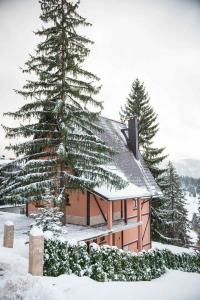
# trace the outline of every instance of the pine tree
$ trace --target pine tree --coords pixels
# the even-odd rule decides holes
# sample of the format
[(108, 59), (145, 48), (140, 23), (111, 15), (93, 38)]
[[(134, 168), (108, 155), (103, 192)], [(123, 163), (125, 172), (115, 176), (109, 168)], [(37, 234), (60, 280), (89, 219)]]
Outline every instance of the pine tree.
[(158, 208), (157, 213), (158, 211), (159, 217), (157, 219), (158, 225), (157, 223), (155, 227), (160, 229), (155, 231), (158, 235), (157, 239), (165, 242), (180, 246), (188, 246), (190, 243), (190, 239), (188, 235), (188, 232), (190, 228), (190, 224), (187, 218), (187, 211), (185, 207), (185, 201), (183, 191), (181, 187), (180, 179), (172, 163), (170, 161), (167, 166), (167, 170), (163, 179), (164, 184), (163, 189), (164, 198), (162, 200), (162, 206)]
[[(155, 179), (157, 183), (160, 187), (162, 189), (163, 182), (162, 181), (165, 168), (161, 167), (161, 164), (167, 156), (163, 154), (164, 148), (157, 148), (153, 146), (154, 141), (153, 141), (159, 129), (159, 125), (157, 121), (157, 115), (154, 110), (150, 104), (150, 98), (144, 86), (144, 83), (139, 81), (137, 78), (132, 84), (131, 91), (124, 106), (121, 110), (120, 115), (122, 122), (126, 123), (128, 119), (134, 116), (137, 116), (138, 122), (138, 134), (139, 148), (147, 165)], [(162, 207), (162, 198), (158, 198), (152, 200), (152, 226), (153, 238), (156, 239), (159, 237), (157, 233), (160, 229), (160, 225), (165, 226), (163, 219), (160, 219), (159, 214), (160, 207)]]
[[(42, 28), (35, 33), (41, 40), (36, 49), (34, 54), (29, 56), (23, 72), (31, 75), (22, 89), (15, 91), (29, 101), (17, 111), (5, 114), (21, 121), (21, 125), (15, 128), (5, 127), (7, 138), (25, 138), (27, 140), (7, 147), (15, 152), (18, 158), (13, 164), (20, 165), (21, 170), (5, 181), (1, 193), (4, 198), (11, 201), (15, 199), (36, 200), (40, 199), (47, 189), (59, 199), (65, 212), (65, 190), (73, 188), (90, 188), (106, 183), (121, 188), (125, 183), (120, 177), (106, 170), (104, 165), (111, 160), (113, 150), (94, 134), (102, 129), (98, 126), (98, 116), (102, 108), (102, 103), (94, 98), (99, 92), (100, 87), (96, 85), (98, 77), (81, 67), (90, 51), (88, 47), (92, 42), (78, 32), (79, 27), (86, 27), (91, 25), (82, 17), (78, 13), (79, 1), (75, 3), (64, 0), (41, 0), (41, 13), (40, 18), (43, 23)], [(2, 167), (1, 174), (6, 170)]]
[(144, 83), (139, 81), (138, 77), (132, 84), (131, 91), (123, 108), (121, 108), (120, 117), (122, 122), (127, 123), (128, 119), (134, 116), (137, 116), (138, 122), (138, 132), (139, 148), (142, 153), (148, 167), (156, 180), (158, 184), (162, 184), (160, 179), (164, 171), (164, 169), (160, 167), (160, 163), (167, 157), (163, 154), (164, 148), (157, 148), (153, 146), (153, 140), (157, 133), (159, 129), (159, 125), (157, 121), (157, 115), (150, 104), (150, 98), (144, 86)]

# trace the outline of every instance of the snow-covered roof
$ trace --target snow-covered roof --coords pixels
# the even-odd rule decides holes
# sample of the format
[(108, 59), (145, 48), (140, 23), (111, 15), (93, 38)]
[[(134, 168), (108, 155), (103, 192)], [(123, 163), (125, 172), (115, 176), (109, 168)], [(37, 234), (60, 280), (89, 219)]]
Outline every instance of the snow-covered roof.
[(144, 197), (154, 197), (163, 196), (151, 173), (144, 161), (140, 152), (138, 161), (134, 156), (133, 152), (129, 148), (126, 140), (122, 132), (122, 129), (126, 129), (126, 126), (122, 123), (103, 117), (99, 117), (99, 125), (103, 128), (103, 132), (97, 133), (97, 134), (106, 144), (114, 149), (117, 153), (113, 158), (111, 163), (107, 168), (116, 173), (125, 179), (129, 183), (124, 189), (118, 190), (108, 188), (106, 185), (98, 187), (93, 190), (109, 200), (127, 199), (131, 198)]
[[(94, 188), (94, 191), (99, 194), (104, 196), (106, 199), (111, 200), (118, 200), (134, 198), (141, 197), (151, 197), (151, 193), (148, 191), (146, 187), (137, 186), (137, 185), (131, 182), (129, 182), (127, 186), (122, 189), (118, 190), (109, 186), (105, 185), (101, 185), (101, 187), (98, 187)], [(104, 168), (105, 168), (111, 172), (119, 176), (126, 181), (128, 181), (126, 177), (122, 171), (118, 169), (114, 165), (110, 165), (108, 166), (104, 166)]]

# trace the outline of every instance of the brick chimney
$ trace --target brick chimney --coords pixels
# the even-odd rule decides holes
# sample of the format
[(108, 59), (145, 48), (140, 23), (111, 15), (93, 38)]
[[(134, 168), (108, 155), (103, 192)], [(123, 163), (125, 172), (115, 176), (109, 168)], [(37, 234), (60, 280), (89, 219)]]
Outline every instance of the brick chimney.
[(138, 124), (137, 117), (135, 116), (133, 117), (131, 117), (128, 121), (128, 144), (129, 148), (133, 153), (136, 159), (139, 159), (139, 153), (138, 136)]

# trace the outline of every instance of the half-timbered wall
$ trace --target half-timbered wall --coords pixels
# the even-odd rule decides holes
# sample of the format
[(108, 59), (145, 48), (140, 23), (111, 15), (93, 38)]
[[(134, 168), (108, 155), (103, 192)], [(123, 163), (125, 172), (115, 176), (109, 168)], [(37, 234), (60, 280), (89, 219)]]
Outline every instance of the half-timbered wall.
[[(67, 223), (90, 226), (103, 224), (107, 224), (107, 208), (108, 202), (99, 196), (93, 194), (86, 191), (77, 190), (67, 191), (69, 201), (66, 207), (66, 213)], [(116, 246), (125, 250), (133, 251), (138, 252), (138, 226), (137, 226), (130, 229), (119, 232), (113, 233), (109, 239), (108, 236), (103, 237), (99, 237), (93, 241), (97, 242), (99, 244), (104, 244), (109, 242)], [(120, 200), (112, 201), (112, 212), (113, 222), (119, 220), (123, 220), (128, 223), (131, 222), (138, 222), (138, 213), (137, 200), (129, 199), (127, 200)], [(142, 236), (142, 249), (147, 250), (151, 248), (151, 238), (150, 215), (150, 198), (141, 200), (141, 212), (142, 230), (141, 228)], [(28, 209), (32, 212), (35, 210), (32, 204), (30, 204)]]

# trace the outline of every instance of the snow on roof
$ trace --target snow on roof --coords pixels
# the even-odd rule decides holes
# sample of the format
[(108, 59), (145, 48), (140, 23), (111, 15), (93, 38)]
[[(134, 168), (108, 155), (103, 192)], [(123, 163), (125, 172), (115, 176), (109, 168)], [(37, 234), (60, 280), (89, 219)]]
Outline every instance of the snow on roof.
[(101, 188), (95, 188), (94, 191), (105, 197), (109, 200), (118, 200), (134, 198), (145, 197), (151, 197), (151, 193), (147, 191), (147, 189), (139, 187), (138, 187), (130, 182), (126, 187), (120, 190), (112, 189), (111, 189), (105, 185), (100, 187)]
[(103, 167), (109, 171), (114, 173), (119, 176), (127, 182), (129, 184), (122, 189), (118, 190), (114, 188), (112, 188), (106, 185), (102, 185), (93, 189), (94, 191), (103, 196), (109, 200), (118, 200), (134, 198), (141, 197), (151, 197), (151, 193), (148, 191), (146, 187), (140, 187), (128, 181), (127, 177), (126, 177), (122, 171), (116, 168), (117, 167), (112, 165), (108, 165)]
[(103, 132), (97, 132), (96, 135), (104, 141), (107, 145), (111, 147), (115, 150), (117, 154), (113, 156), (112, 162), (112, 166), (105, 166), (109, 168), (112, 167), (115, 173), (116, 173), (125, 179), (130, 184), (123, 189), (119, 190), (114, 189), (110, 190), (106, 185), (94, 189), (94, 191), (111, 200), (112, 200), (142, 197), (155, 197), (162, 196), (162, 192), (161, 192), (152, 175), (150, 171), (146, 165), (143, 158), (140, 152), (138, 161), (134, 156), (133, 152), (129, 148), (126, 140), (122, 132), (122, 129), (127, 129), (124, 124), (104, 117), (100, 117), (99, 120), (98, 125), (103, 128)]

